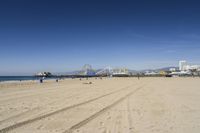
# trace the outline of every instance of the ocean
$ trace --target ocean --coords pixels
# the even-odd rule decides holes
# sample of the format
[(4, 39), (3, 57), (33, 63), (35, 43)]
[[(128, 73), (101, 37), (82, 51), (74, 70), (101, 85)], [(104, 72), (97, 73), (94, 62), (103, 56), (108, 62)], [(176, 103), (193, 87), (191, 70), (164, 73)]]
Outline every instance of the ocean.
[[(39, 78), (40, 77), (30, 76), (0, 76), (0, 82), (5, 81), (18, 81), (31, 80), (38, 80)], [(51, 78), (44, 78), (47, 79), (53, 79)]]

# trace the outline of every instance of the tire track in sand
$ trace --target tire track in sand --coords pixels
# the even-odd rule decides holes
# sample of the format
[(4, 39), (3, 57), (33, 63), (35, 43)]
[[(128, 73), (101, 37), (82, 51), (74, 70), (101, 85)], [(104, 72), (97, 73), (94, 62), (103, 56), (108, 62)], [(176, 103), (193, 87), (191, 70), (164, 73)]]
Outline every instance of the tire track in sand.
[(119, 99), (113, 103), (105, 107), (99, 111), (95, 113), (87, 118), (74, 125), (67, 130), (66, 130), (62, 133), (71, 133), (75, 130), (85, 125), (94, 119), (110, 109), (115, 106), (121, 102), (135, 93), (144, 87), (144, 85), (140, 87), (139, 87), (133, 91), (131, 91), (131, 92), (127, 94), (123, 97)]
[[(17, 114), (2, 120), (0, 120), (0, 125), (5, 122), (9, 120), (11, 120), (19, 117), (25, 115), (29, 113), (31, 113), (36, 110), (41, 111), (41, 109), (45, 108), (43, 107), (47, 105), (51, 105), (56, 103), (60, 101), (63, 101), (63, 99), (58, 99), (60, 100), (56, 100), (52, 102), (45, 104), (44, 105), (44, 106), (36, 107), (21, 113), (19, 113)], [(73, 97), (78, 96), (84, 92), (80, 92), (76, 94), (74, 94), (64, 98), (65, 100)]]
[(127, 106), (128, 116), (127, 114), (129, 125), (129, 131), (130, 133), (134, 133), (133, 128), (134, 130), (133, 124), (131, 112), (130, 103), (130, 97), (128, 97), (127, 102)]
[[(92, 99), (86, 101), (70, 106), (57, 110), (53, 112), (51, 112), (47, 114), (42, 115), (35, 118), (26, 120), (15, 124), (9, 126), (2, 129), (0, 129), (0, 133), (4, 133), (15, 129), (31, 123), (35, 122), (40, 120), (51, 116), (65, 111), (69, 110), (82, 105), (87, 104), (102, 98), (108, 96), (119, 92), (125, 90), (123, 89), (127, 89), (133, 85), (130, 85), (131, 86), (124, 87), (112, 92), (106, 94)], [(134, 85), (136, 84), (132, 84)]]

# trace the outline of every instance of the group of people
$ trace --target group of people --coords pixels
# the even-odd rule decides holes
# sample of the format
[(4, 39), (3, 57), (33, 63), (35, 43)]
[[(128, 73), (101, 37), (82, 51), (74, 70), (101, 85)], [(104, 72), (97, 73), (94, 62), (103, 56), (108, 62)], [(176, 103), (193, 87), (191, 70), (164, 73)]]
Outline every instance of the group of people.
[[(45, 77), (43, 77), (39, 79), (39, 82), (42, 83), (44, 82)], [(54, 81), (59, 82), (59, 79), (58, 78)], [(90, 78), (86, 77), (86, 81), (87, 80)], [(99, 79), (102, 79), (102, 77), (99, 77)], [(78, 79), (81, 80), (82, 80), (82, 78)], [(97, 78), (98, 77), (94, 78), (97, 79)], [(73, 79), (74, 79), (74, 78), (73, 77)]]
[[(39, 79), (39, 82), (42, 83), (43, 83), (43, 82), (45, 78), (46, 77), (43, 77)], [(138, 73), (137, 77), (139, 81), (140, 78), (140, 75)], [(57, 77), (56, 82), (59, 82), (59, 79)], [(101, 79), (102, 79), (102, 77), (98, 77)], [(88, 80), (88, 77), (85, 79)], [(82, 78), (78, 79), (81, 80), (82, 80)], [(97, 79), (97, 77), (94, 78)]]
[[(43, 82), (45, 78), (43, 77), (44, 78), (40, 78), (39, 81), (40, 83), (44, 83)], [(58, 80), (60, 79), (56, 79), (56, 82), (60, 81)]]

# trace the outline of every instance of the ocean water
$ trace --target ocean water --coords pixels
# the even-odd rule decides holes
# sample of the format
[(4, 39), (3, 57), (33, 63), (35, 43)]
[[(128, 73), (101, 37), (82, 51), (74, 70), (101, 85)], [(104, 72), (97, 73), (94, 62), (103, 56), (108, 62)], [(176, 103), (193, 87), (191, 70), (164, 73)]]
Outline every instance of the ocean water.
[[(0, 76), (0, 82), (5, 81), (18, 81), (31, 80), (38, 80), (39, 78), (40, 77), (30, 76)], [(45, 79), (49, 79), (51, 78), (47, 78)]]

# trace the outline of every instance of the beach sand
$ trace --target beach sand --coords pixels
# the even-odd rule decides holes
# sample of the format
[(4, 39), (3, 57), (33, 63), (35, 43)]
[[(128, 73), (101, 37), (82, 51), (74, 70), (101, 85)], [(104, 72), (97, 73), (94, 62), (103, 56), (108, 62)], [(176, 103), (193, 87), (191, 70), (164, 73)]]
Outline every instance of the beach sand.
[(56, 132), (61, 133), (200, 133), (200, 78), (176, 78), (140, 78), (140, 81), (136, 78), (109, 78), (97, 79), (93, 78), (86, 80), (72, 79), (60, 80), (57, 84), (55, 80), (46, 81), (41, 84), (37, 82), (31, 82), (9, 83), (0, 84), (0, 132), (25, 133), (52, 133)]

